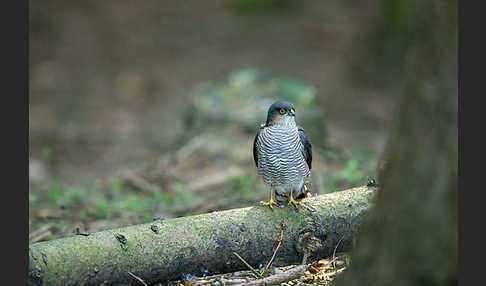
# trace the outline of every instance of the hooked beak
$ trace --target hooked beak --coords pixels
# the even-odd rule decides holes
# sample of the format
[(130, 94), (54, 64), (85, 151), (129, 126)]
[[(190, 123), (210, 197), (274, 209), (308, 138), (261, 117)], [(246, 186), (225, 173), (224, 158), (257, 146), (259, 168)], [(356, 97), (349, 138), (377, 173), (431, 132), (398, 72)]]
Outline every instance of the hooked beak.
[(291, 116), (295, 116), (295, 111), (292, 109), (288, 111), (288, 114)]

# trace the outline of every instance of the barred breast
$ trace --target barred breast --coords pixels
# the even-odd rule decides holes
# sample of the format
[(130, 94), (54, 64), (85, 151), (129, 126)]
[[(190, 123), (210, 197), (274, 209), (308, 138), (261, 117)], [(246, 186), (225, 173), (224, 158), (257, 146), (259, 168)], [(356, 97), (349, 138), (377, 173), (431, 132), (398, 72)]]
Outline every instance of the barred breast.
[(299, 136), (297, 127), (295, 125), (275, 125), (264, 128), (258, 136), (257, 145), (259, 152), (258, 172), (262, 176), (265, 183), (275, 186), (281, 186), (288, 190), (293, 186), (299, 185), (310, 173), (308, 166), (302, 153), (303, 146)]

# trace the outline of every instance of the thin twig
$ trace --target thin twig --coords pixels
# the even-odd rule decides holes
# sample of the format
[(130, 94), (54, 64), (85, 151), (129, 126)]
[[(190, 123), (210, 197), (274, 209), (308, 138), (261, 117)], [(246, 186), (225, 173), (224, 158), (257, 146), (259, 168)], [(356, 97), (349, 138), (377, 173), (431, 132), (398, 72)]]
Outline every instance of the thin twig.
[(281, 273), (270, 276), (269, 277), (251, 281), (245, 283), (234, 285), (237, 286), (256, 286), (271, 285), (275, 285), (294, 280), (301, 277), (305, 274), (305, 270), (307, 269), (307, 265), (300, 265)]
[(333, 255), (333, 266), (336, 271), (335, 257), (335, 254), (337, 249), (339, 245), (339, 244), (344, 237), (344, 234), (338, 242), (334, 250)]
[(241, 261), (256, 275), (257, 275), (258, 278), (265, 278), (251, 266), (240, 256), (235, 252), (232, 253)]
[(231, 285), (245, 283), (249, 280), (247, 279), (227, 279), (225, 283), (229, 285)]
[(143, 280), (129, 271), (127, 271), (128, 273), (129, 274), (136, 279), (142, 283), (143, 285), (148, 286)]
[(262, 274), (266, 273), (271, 264), (275, 258), (278, 250), (283, 241), (283, 236), (286, 223), (287, 222), (283, 219), (281, 223), (281, 231), (279, 240), (276, 248), (273, 254), (273, 255), (270, 260), (265, 267)]

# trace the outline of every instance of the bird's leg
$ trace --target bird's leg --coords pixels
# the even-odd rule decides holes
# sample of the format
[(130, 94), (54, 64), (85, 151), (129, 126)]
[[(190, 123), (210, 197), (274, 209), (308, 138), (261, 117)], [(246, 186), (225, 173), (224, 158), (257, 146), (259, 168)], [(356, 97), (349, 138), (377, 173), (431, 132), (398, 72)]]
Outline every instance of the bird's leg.
[(293, 189), (292, 187), (290, 192), (289, 199), (289, 204), (295, 205), (293, 206), (298, 209), (297, 204), (304, 204), (304, 202), (302, 201), (296, 201), (293, 197)]
[(278, 205), (278, 203), (277, 202), (273, 200), (273, 196), (274, 190), (272, 186), (270, 188), (270, 198), (268, 202), (261, 201), (260, 204), (266, 206), (270, 206), (268, 207), (273, 208), (272, 206), (274, 205)]

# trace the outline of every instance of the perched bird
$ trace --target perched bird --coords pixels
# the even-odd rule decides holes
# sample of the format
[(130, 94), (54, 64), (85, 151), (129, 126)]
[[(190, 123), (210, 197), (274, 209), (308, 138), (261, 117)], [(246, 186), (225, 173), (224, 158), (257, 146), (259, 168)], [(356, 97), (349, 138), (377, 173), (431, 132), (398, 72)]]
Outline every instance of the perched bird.
[[(254, 139), (253, 148), (253, 152), (254, 160), (260, 176), (262, 176), (264, 183), (270, 186), (270, 198), (268, 202), (261, 202), (262, 205), (267, 205), (271, 208), (274, 205), (287, 201), (292, 204), (297, 208), (297, 204), (303, 203), (300, 199), (306, 197), (307, 187), (307, 180), (310, 174), (312, 159), (312, 147), (310, 142), (306, 136), (304, 129), (296, 124), (295, 119), (295, 109), (292, 103), (285, 101), (278, 101), (269, 106), (266, 123), (261, 125)], [(275, 200), (272, 198), (275, 194)]]

